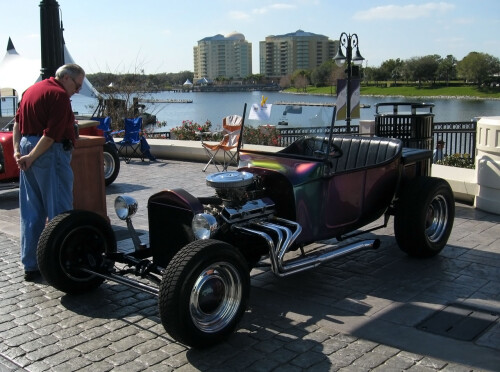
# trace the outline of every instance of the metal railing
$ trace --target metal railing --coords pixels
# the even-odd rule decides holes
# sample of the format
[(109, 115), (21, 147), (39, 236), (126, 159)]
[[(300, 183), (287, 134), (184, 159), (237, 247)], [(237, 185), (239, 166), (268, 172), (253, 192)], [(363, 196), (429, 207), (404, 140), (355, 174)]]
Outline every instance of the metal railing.
[[(475, 161), (476, 145), (476, 137), (477, 121), (472, 121), (468, 122), (441, 122), (433, 123), (433, 128), (432, 135), (434, 146), (438, 140), (443, 140), (445, 143), (443, 150), (443, 154), (448, 155), (457, 154), (469, 154), (473, 163)], [(291, 144), (296, 140), (306, 135), (313, 136), (328, 136), (330, 132), (330, 127), (309, 127), (305, 128), (278, 128), (279, 136), (278, 146), (285, 147)], [(347, 126), (333, 126), (334, 134), (346, 134), (359, 135), (359, 125), (350, 125), (350, 132), (347, 131)], [(147, 138), (171, 139), (171, 132), (151, 132), (147, 134)]]
[[(476, 137), (477, 121), (472, 121), (468, 122), (447, 122), (433, 123), (432, 134), (433, 144), (435, 145), (439, 139), (445, 142), (443, 150), (443, 155), (462, 154), (469, 154), (472, 162), (475, 160), (476, 146)], [(330, 128), (320, 127), (314, 127), (312, 128), (294, 128), (278, 129), (280, 135), (279, 146), (286, 147), (302, 136), (307, 135), (316, 136), (329, 135)], [(333, 126), (334, 134), (347, 134), (347, 126)], [(359, 135), (359, 125), (350, 125), (350, 134)]]
[[(298, 139), (306, 135), (311, 136), (328, 136), (330, 133), (330, 127), (308, 127), (304, 128), (278, 128), (279, 136), (279, 147), (285, 147), (291, 144)], [(359, 135), (359, 125), (350, 125), (350, 132), (348, 132), (347, 126), (334, 126), (333, 128), (334, 134), (346, 134)]]
[(474, 164), (476, 152), (476, 139), (477, 121), (471, 121), (469, 122), (449, 122), (433, 123), (433, 143), (436, 144), (438, 140), (443, 140), (445, 143), (443, 149), (443, 155), (464, 154), (469, 154), (472, 162)]

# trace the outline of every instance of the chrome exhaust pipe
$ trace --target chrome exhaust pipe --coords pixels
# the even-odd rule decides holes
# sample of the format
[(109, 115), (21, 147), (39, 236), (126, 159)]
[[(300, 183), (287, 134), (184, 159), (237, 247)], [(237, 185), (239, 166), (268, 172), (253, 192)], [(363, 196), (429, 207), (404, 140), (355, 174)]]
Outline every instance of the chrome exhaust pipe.
[(279, 276), (285, 276), (314, 268), (324, 263), (338, 258), (355, 252), (367, 249), (377, 249), (380, 245), (380, 239), (374, 239), (372, 240), (367, 240), (351, 244), (316, 256), (294, 259), (284, 264), (284, 272)]
[[(310, 256), (285, 261), (284, 257), (301, 231), (301, 226), (293, 221), (275, 218), (274, 221), (279, 223), (272, 223), (267, 221), (257, 221), (251, 223), (252, 228), (244, 226), (233, 226), (233, 228), (244, 231), (263, 238), (268, 246), (271, 263), (271, 268), (274, 274), (280, 277), (283, 277), (313, 268), (331, 260), (365, 249), (377, 249), (380, 245), (380, 239), (368, 240), (351, 244), (319, 254), (313, 254)], [(284, 226), (277, 224), (281, 223), (289, 226)], [(295, 228), (294, 233), (290, 228)], [(270, 234), (276, 237), (273, 239)]]

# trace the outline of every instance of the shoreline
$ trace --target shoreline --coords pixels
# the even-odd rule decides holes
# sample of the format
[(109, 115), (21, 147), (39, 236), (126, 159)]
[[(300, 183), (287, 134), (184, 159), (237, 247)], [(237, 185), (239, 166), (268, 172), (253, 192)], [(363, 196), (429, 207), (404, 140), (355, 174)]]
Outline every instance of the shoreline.
[[(398, 95), (364, 94), (361, 93), (360, 96), (363, 97), (373, 97), (378, 98), (383, 97), (406, 98), (411, 99), (409, 98), (422, 99), (449, 99), (472, 100), (485, 100), (500, 101), (500, 98), (494, 97), (485, 97), (463, 96), (445, 96), (441, 95), (437, 96), (412, 96)], [(336, 97), (336, 95), (320, 93), (296, 92), (278, 91), (284, 94), (301, 95), (322, 96), (332, 97)]]

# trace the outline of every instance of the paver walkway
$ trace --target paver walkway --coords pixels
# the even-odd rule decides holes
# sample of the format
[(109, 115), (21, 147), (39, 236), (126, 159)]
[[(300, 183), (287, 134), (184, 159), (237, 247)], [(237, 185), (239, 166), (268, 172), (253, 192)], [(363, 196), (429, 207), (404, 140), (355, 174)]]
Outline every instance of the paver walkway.
[[(264, 267), (253, 270), (249, 307), (237, 331), (226, 341), (207, 350), (193, 350), (173, 341), (164, 330), (158, 317), (156, 297), (107, 281), (97, 290), (81, 296), (69, 296), (54, 289), (43, 282), (25, 283), (19, 259), (18, 203), (16, 190), (0, 193), (0, 370), (56, 371), (226, 371), (496, 371), (500, 369), (500, 217), (458, 204), (454, 229), (448, 245), (438, 257), (428, 260), (411, 259), (400, 251), (393, 236), (392, 220), (387, 228), (374, 232), (383, 241), (380, 250), (359, 252), (310, 271), (279, 279)], [(128, 165), (123, 163), (117, 180), (107, 188), (107, 209), (113, 228), (119, 230), (126, 226), (114, 216), (113, 203), (116, 194), (127, 193), (139, 200), (139, 211), (133, 223), (147, 241), (147, 197), (164, 188), (184, 188), (198, 197), (213, 193), (206, 185), (201, 163), (162, 160), (155, 163), (133, 161)], [(466, 309), (479, 318), (486, 317), (489, 325), (470, 340), (462, 340), (429, 332), (436, 325), (425, 321), (442, 309), (453, 311)], [(119, 247), (131, 246), (129, 240), (120, 240)]]

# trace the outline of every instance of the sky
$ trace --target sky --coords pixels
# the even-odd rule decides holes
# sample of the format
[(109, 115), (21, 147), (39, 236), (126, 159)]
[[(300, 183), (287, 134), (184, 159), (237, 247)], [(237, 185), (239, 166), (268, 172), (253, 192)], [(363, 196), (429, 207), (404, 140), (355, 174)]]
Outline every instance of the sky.
[[(243, 34), (246, 40), (252, 43), (253, 74), (259, 74), (259, 42), (271, 35), (280, 35), (301, 30), (326, 36), (337, 41), (342, 33), (357, 34), (360, 52), (365, 59), (364, 67), (377, 67), (389, 59), (406, 59), (436, 54), (444, 57), (451, 55), (460, 60), (472, 51), (486, 53), (500, 58), (500, 0), (461, 0), (429, 1), (407, 0), (289, 0), (264, 1), (258, 0), (179, 0), (58, 0), (66, 45), (74, 60), (89, 73), (140, 73), (151, 74), (193, 71), (193, 48), (200, 39), (218, 34), (226, 35), (235, 31)], [(40, 0), (0, 0), (0, 47), (5, 51), (10, 36), (18, 53), (26, 58), (40, 59)]]

